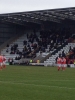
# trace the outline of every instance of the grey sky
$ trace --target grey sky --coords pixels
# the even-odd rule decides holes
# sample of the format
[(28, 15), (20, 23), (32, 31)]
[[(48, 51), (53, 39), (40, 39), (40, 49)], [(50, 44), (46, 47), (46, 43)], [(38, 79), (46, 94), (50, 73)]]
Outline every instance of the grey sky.
[(62, 8), (71, 7), (75, 7), (75, 0), (0, 0), (0, 15), (1, 13), (5, 13), (20, 12), (27, 11), (42, 10), (49, 9)]

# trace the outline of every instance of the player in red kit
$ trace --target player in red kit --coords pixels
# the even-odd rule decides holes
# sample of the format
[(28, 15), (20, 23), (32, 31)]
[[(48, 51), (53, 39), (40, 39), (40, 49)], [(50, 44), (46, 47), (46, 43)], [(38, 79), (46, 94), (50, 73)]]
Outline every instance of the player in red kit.
[(65, 70), (66, 66), (66, 58), (64, 57), (62, 57), (62, 70)]
[(3, 54), (3, 68), (6, 68), (6, 63), (5, 65), (6, 59), (6, 58)]
[(2, 68), (3, 62), (3, 57), (4, 56), (0, 55), (0, 70), (2, 70), (3, 66)]
[(61, 66), (61, 57), (58, 57), (57, 61), (58, 71), (60, 70)]

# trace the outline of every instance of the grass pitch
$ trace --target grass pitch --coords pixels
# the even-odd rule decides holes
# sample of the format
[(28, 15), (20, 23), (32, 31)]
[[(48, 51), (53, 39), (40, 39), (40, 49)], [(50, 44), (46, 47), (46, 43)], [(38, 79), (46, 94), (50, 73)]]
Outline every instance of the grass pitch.
[(73, 68), (68, 68), (64, 71), (57, 71), (57, 68), (55, 67), (48, 67), (32, 66), (17, 66), (11, 65), (13, 66), (7, 66), (7, 68), (2, 70), (1, 72), (0, 70), (0, 100), (75, 100), (75, 69)]

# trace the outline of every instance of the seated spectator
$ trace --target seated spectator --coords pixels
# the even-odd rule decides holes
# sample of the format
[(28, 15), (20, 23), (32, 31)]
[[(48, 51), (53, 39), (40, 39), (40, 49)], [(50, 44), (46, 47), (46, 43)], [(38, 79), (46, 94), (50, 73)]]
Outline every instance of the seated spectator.
[(13, 59), (14, 58), (9, 58), (8, 61), (11, 66), (14, 62)]
[(9, 45), (8, 43), (6, 47), (9, 47)]
[(6, 52), (8, 53), (9, 51), (7, 48)]
[(65, 57), (66, 55), (63, 50), (62, 52), (62, 57)]
[(16, 55), (15, 60), (18, 60), (18, 57)]
[(11, 51), (10, 54), (15, 54), (15, 52), (13, 51)]
[(23, 45), (27, 45), (27, 41), (25, 39), (23, 42)]

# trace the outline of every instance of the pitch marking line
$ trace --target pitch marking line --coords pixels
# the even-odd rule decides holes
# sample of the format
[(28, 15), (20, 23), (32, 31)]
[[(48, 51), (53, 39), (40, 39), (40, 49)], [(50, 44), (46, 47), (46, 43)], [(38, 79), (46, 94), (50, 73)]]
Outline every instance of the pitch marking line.
[(18, 82), (6, 81), (0, 81), (0, 83), (1, 83), (5, 84), (3, 83), (7, 84), (5, 83), (12, 84), (18, 84), (27, 85), (32, 86), (30, 85), (35, 86), (40, 86), (38, 87), (42, 86), (40, 87), (46, 87), (55, 88), (64, 89), (68, 89), (73, 90), (71, 89), (75, 90), (75, 88), (70, 88), (72, 87), (68, 88), (70, 87), (65, 87), (55, 86), (43, 85), (30, 84), (22, 83), (23, 82)]

